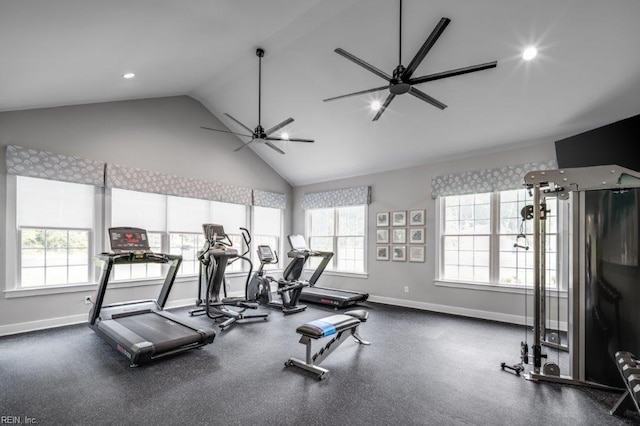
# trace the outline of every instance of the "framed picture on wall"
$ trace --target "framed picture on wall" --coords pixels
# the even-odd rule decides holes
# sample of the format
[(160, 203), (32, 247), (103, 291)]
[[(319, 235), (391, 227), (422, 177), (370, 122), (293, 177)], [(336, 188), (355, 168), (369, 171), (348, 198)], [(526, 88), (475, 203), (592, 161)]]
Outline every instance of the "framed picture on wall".
[(376, 260), (389, 260), (389, 246), (377, 246), (376, 249)]
[(392, 249), (392, 261), (406, 261), (406, 246), (393, 246)]
[(425, 262), (425, 247), (423, 246), (411, 246), (409, 249), (409, 261), (412, 262)]
[(379, 227), (384, 227), (389, 226), (389, 212), (378, 212), (376, 216), (376, 226)]
[(406, 211), (396, 211), (392, 213), (392, 225), (395, 226), (406, 226)]
[(425, 211), (426, 210), (423, 209), (419, 210), (414, 210), (410, 211), (409, 216), (409, 224), (410, 226), (414, 226), (425, 225)]
[(399, 229), (392, 229), (392, 243), (395, 244), (405, 244), (406, 242), (406, 228), (401, 228)]
[(377, 229), (376, 232), (376, 243), (381, 244), (388, 244), (389, 242), (389, 229)]
[(417, 243), (424, 244), (425, 240), (425, 228), (410, 228), (409, 231), (409, 242), (413, 244)]

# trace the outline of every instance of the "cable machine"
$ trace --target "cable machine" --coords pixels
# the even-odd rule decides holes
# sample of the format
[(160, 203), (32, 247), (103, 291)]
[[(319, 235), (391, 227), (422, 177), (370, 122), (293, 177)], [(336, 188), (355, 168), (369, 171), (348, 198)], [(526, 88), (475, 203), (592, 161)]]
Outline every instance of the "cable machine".
[[(614, 329), (611, 334), (617, 333), (617, 340), (603, 340), (608, 347), (599, 351), (604, 353), (626, 350), (636, 351), (636, 348), (620, 347), (611, 348), (611, 346), (637, 345), (640, 341), (629, 337), (622, 343), (619, 321), (612, 327), (608, 326), (605, 313), (593, 306), (594, 292), (605, 295), (604, 300), (615, 299), (615, 290), (598, 283), (595, 289), (591, 289), (594, 278), (594, 258), (599, 260), (605, 247), (594, 247), (595, 234), (602, 236), (602, 229), (607, 226), (606, 215), (596, 209), (589, 210), (586, 200), (593, 198), (594, 191), (601, 191), (596, 194), (616, 194), (640, 188), (640, 173), (614, 165), (564, 169), (532, 171), (524, 176), (525, 185), (533, 192), (533, 243), (534, 265), (533, 342), (532, 347), (533, 369), (524, 376), (529, 380), (607, 388), (619, 387), (620, 383), (611, 382), (588, 366), (597, 364), (589, 359), (598, 343), (594, 338), (594, 323), (602, 322), (602, 329)], [(546, 201), (551, 196), (568, 203), (569, 215), (569, 225), (568, 240), (563, 245), (568, 245), (568, 339), (567, 350), (569, 354), (569, 373), (562, 375), (557, 364), (548, 362), (543, 365), (542, 360), (548, 356), (543, 352), (543, 346), (559, 347), (558, 342), (546, 342), (547, 325), (545, 316), (547, 300), (546, 293), (546, 232), (544, 224), (547, 214)], [(633, 219), (636, 233), (632, 235), (636, 249), (633, 256), (623, 257), (640, 272), (637, 244), (639, 240), (640, 202), (629, 209), (629, 217)], [(611, 363), (610, 367), (615, 370), (615, 360), (608, 356), (598, 362)], [(595, 219), (603, 222), (597, 228), (592, 224)], [(635, 337), (640, 333), (627, 332)], [(523, 354), (523, 359), (527, 359), (529, 354)], [(629, 327), (638, 327), (630, 322)]]

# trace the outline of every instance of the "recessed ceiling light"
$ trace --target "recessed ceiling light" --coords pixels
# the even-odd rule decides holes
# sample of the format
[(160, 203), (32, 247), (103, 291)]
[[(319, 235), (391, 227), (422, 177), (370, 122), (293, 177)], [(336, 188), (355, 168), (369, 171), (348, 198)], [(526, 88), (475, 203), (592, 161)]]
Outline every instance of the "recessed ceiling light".
[(525, 49), (522, 56), (524, 60), (530, 60), (534, 58), (537, 54), (538, 53), (536, 48), (532, 46)]
[(281, 135), (281, 138), (284, 140), (288, 140), (289, 138), (289, 134), (287, 132), (283, 132)]
[(130, 73), (126, 73), (121, 76), (126, 79), (131, 79), (135, 77), (135, 73), (128, 72)]
[(373, 111), (377, 111), (380, 110), (381, 106), (381, 105), (380, 101), (376, 100), (375, 100), (371, 102), (370, 107)]

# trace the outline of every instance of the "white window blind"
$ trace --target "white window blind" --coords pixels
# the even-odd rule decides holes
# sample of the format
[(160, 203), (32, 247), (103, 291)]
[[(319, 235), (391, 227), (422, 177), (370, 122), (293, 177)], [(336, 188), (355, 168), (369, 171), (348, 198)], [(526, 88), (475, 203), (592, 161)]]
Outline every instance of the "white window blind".
[(18, 227), (30, 226), (35, 227), (76, 228), (86, 228), (91, 229), (93, 224), (93, 210), (94, 186), (82, 184), (63, 182), (51, 180), (19, 176), (17, 176), (17, 221)]
[(111, 227), (123, 226), (144, 228), (148, 231), (164, 231), (166, 227), (166, 196), (159, 194), (141, 192), (112, 188), (112, 210)]

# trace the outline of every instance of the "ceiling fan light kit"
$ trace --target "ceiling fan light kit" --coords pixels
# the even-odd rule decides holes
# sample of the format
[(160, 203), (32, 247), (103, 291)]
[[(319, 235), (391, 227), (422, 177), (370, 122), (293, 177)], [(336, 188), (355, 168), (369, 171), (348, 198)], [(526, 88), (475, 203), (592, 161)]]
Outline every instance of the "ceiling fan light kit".
[(286, 133), (281, 137), (275, 137), (271, 135), (293, 122), (294, 118), (288, 118), (280, 123), (265, 131), (261, 123), (261, 62), (265, 52), (263, 48), (258, 48), (255, 53), (259, 57), (258, 106), (258, 124), (253, 131), (241, 122), (226, 112), (223, 114), (228, 118), (247, 131), (250, 134), (243, 134), (230, 131), (201, 126), (203, 129), (232, 134), (245, 137), (249, 137), (252, 139), (234, 150), (238, 151), (244, 148), (254, 142), (260, 142), (265, 144), (275, 151), (281, 154), (286, 153), (271, 142), (276, 141), (284, 141), (293, 142), (314, 143), (313, 139), (293, 138), (289, 137)]
[(497, 61), (494, 61), (413, 78), (414, 73), (451, 21), (449, 18), (443, 16), (406, 68), (402, 64), (402, 0), (400, 0), (399, 41), (399, 64), (390, 75), (378, 69), (341, 48), (336, 48), (335, 52), (387, 81), (387, 85), (325, 99), (324, 102), (365, 94), (388, 89), (390, 93), (377, 111), (373, 121), (377, 121), (395, 97), (407, 93), (442, 110), (446, 108), (445, 104), (417, 89), (415, 85), (426, 82), (488, 69), (497, 67)]

